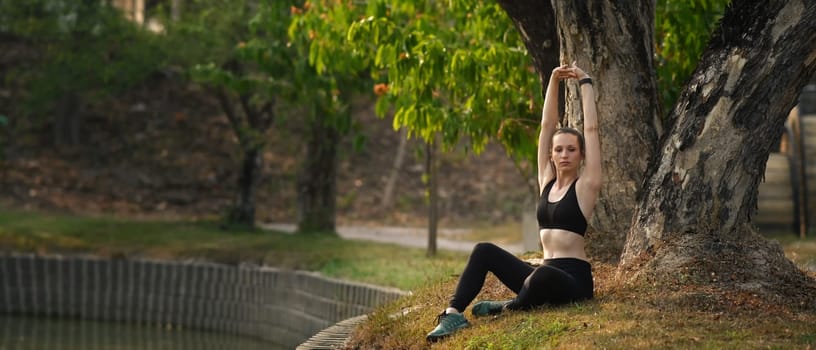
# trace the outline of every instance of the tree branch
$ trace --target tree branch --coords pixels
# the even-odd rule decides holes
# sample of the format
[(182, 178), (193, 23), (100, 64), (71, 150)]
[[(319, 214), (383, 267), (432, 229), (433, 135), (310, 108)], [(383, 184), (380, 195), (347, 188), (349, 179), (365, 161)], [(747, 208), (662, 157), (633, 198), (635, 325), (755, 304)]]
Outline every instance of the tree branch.
[(521, 35), (538, 73), (543, 85), (549, 80), (551, 69), (559, 64), (559, 39), (557, 34), (556, 19), (553, 7), (549, 1), (533, 0), (498, 0), (499, 4), (514, 23), (517, 29)]
[(246, 144), (246, 138), (241, 130), (242, 124), (241, 118), (237, 115), (232, 105), (226, 92), (221, 87), (217, 87), (212, 89), (214, 94), (217, 98), (222, 109), (226, 115), (235, 134), (239, 141), (239, 143), (243, 149)]

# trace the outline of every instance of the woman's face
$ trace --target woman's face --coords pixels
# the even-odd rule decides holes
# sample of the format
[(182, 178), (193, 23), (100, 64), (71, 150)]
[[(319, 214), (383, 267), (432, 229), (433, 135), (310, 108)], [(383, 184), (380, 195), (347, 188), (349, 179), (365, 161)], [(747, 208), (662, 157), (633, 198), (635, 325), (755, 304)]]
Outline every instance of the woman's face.
[(553, 136), (551, 158), (553, 163), (558, 170), (563, 170), (578, 169), (583, 158), (580, 148), (578, 137), (575, 135), (567, 133), (560, 133)]

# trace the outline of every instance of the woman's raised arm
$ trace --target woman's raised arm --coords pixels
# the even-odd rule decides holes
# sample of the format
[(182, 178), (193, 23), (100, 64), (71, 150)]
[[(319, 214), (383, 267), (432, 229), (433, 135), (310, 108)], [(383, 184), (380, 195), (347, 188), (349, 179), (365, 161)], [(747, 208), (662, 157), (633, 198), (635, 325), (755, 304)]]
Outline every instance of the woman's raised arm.
[(602, 185), (602, 166), (598, 116), (596, 106), (594, 88), (591, 77), (573, 63), (571, 67), (573, 73), (578, 82), (582, 97), (583, 121), (583, 132), (585, 140), (585, 149), (584, 168), (576, 188), (580, 205), (584, 214), (587, 218), (591, 217), (597, 199)]
[(542, 112), (541, 127), (538, 145), (538, 173), (539, 191), (542, 191), (545, 185), (556, 176), (551, 162), (550, 151), (553, 133), (554, 133), (558, 122), (558, 108), (559, 80), (570, 76), (569, 66), (563, 65), (553, 69), (548, 84)]

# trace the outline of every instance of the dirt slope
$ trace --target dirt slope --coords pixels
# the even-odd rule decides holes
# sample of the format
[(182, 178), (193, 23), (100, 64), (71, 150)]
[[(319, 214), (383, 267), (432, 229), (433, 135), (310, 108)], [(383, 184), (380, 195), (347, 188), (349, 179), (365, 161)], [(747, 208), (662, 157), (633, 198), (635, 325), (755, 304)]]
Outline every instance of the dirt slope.
[[(51, 123), (35, 120), (14, 120), (18, 132), (7, 134), (6, 158), (0, 173), (0, 200), (10, 206), (92, 214), (109, 214), (136, 217), (218, 217), (229, 207), (236, 180), (238, 149), (226, 119), (211, 99), (197, 87), (158, 78), (140, 88), (114, 100), (85, 105), (82, 145), (57, 149), (51, 144)], [(384, 187), (399, 145), (399, 136), (389, 121), (375, 116), (369, 103), (356, 103), (355, 116), (367, 141), (362, 150), (354, 151), (349, 138), (341, 145), (337, 203), (339, 223), (407, 224), (423, 225), (425, 221), (424, 186), (421, 179), (423, 170), (423, 144), (417, 139), (410, 140), (394, 194), (394, 208), (385, 211), (381, 204)], [(459, 150), (444, 153), (440, 165), (440, 198), (444, 225), (474, 225), (518, 219), (529, 189), (520, 173), (501, 147), (493, 144), (479, 156)], [(303, 146), (298, 116), (282, 116), (269, 135), (270, 146), (264, 155), (263, 181), (258, 194), (258, 219), (266, 221), (291, 222), (295, 220), (295, 183)]]

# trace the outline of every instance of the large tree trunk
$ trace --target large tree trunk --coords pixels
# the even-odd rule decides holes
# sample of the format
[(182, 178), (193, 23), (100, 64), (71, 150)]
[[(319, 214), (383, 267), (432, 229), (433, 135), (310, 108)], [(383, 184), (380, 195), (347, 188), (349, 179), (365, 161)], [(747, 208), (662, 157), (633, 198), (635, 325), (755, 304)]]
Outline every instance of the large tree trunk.
[(298, 183), (298, 232), (335, 232), (335, 217), (336, 207), (335, 203), (337, 162), (337, 146), (341, 138), (340, 132), (330, 125), (324, 125), (322, 118), (316, 118), (312, 123), (307, 146), (307, 152), (300, 175)]
[(757, 206), (757, 192), (771, 148), (781, 135), (785, 118), (795, 103), (799, 92), (816, 69), (816, 1), (755, 1), (735, 1), (725, 14), (697, 68), (669, 118), (676, 121), (662, 141), (658, 160), (650, 167), (645, 186), (622, 257), (620, 275), (638, 280), (667, 281), (683, 274), (695, 281), (715, 284), (728, 291), (733, 290), (770, 297), (783, 297), (816, 306), (814, 280), (807, 277), (785, 258), (781, 249), (755, 234), (750, 227), (750, 215)]
[[(602, 151), (604, 183), (591, 223), (596, 232), (590, 245), (592, 255), (618, 256), (630, 226), (636, 199), (658, 136), (660, 110), (653, 56), (654, 3), (649, 1), (606, 2), (558, 1), (554, 3), (561, 48), (561, 61), (567, 63), (574, 61), (592, 76), (597, 98)], [(583, 123), (578, 85), (567, 84), (566, 110), (567, 124), (580, 129)]]
[[(595, 231), (589, 249), (592, 256), (616, 259), (622, 248), (635, 206), (635, 200), (658, 136), (660, 109), (653, 60), (654, 3), (649, 1), (626, 2), (622, 3), (567, 1), (554, 2), (555, 8), (547, 2), (536, 0), (511, 1), (499, 0), (502, 6), (518, 28), (544, 84), (548, 81), (551, 71), (559, 62), (550, 58), (555, 50), (553, 43), (560, 44), (560, 61), (566, 63), (575, 61), (593, 76), (599, 112), (603, 158), (604, 186), (591, 223)], [(577, 85), (569, 83), (567, 90), (564, 126), (581, 127), (581, 113)]]

